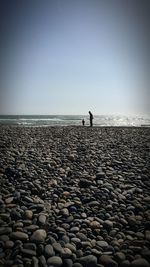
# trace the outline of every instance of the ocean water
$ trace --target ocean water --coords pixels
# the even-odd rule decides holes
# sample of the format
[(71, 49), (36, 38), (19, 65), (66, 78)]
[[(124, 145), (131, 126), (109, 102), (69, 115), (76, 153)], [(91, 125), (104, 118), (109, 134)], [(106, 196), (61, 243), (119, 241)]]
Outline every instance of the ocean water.
[[(31, 126), (78, 126), (82, 125), (82, 119), (84, 118), (85, 122), (85, 126), (89, 126), (89, 116), (87, 115), (0, 115), (0, 125), (10, 125)], [(150, 126), (150, 118), (145, 116), (131, 116), (117, 116), (95, 115), (94, 118), (93, 125), (96, 126)]]

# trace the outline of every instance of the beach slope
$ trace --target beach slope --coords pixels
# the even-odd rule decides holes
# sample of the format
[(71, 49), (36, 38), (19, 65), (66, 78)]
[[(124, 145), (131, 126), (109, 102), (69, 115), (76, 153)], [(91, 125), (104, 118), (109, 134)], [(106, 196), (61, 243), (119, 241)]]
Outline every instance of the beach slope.
[(139, 128), (129, 127), (108, 128), (102, 127), (31, 127), (1, 126), (0, 131), (0, 266), (56, 266), (77, 267), (119, 266), (148, 267), (150, 258), (150, 182), (148, 174), (150, 145), (149, 139), (150, 133), (150, 128), (143, 127)]

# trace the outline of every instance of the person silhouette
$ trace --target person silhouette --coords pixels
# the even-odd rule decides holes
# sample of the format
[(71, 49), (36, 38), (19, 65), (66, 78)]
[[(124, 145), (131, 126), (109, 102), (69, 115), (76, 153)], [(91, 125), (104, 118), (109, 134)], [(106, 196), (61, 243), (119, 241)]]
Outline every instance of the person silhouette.
[(85, 123), (85, 120), (83, 118), (82, 120), (82, 124), (84, 127)]
[(90, 127), (94, 126), (93, 125), (93, 113), (92, 115), (91, 111), (89, 111), (90, 119)]

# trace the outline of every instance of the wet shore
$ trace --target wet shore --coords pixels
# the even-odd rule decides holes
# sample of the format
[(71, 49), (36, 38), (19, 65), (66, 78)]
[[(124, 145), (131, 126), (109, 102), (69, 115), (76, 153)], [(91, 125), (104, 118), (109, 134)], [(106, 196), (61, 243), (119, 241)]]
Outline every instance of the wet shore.
[(27, 267), (45, 267), (50, 266), (59, 267), (143, 267), (148, 267), (150, 260), (150, 181), (149, 177), (150, 133), (150, 128), (145, 127), (32, 127), (0, 126), (0, 266)]

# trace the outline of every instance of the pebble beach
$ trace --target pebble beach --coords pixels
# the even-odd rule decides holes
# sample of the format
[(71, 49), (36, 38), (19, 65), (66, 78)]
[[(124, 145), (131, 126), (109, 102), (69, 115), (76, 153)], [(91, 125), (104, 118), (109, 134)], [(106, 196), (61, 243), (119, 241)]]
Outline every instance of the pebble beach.
[(0, 267), (150, 267), (150, 185), (149, 172), (150, 140), (150, 127), (76, 127), (72, 126), (64, 127), (34, 127), (0, 126)]

